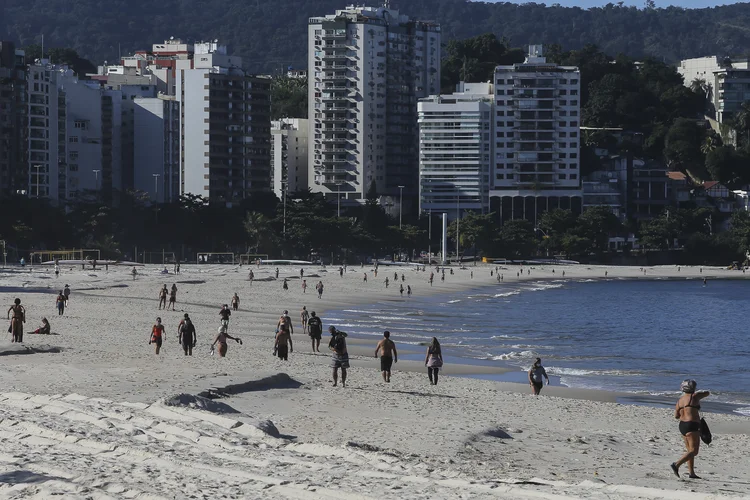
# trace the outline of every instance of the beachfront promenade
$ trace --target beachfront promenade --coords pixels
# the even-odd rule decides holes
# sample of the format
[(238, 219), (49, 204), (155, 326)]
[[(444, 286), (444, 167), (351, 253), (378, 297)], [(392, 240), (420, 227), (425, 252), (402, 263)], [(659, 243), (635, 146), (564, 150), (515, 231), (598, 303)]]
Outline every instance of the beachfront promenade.
[[(528, 386), (455, 376), (502, 370), (447, 363), (439, 386), (430, 386), (422, 362), (398, 360), (390, 385), (383, 385), (373, 353), (375, 341), (349, 339), (351, 365), (346, 389), (332, 387), (328, 353), (310, 354), (309, 338), (298, 331), (301, 306), (318, 312), (327, 328), (326, 311), (384, 300), (401, 300), (396, 286), (386, 290), (381, 280), (394, 269), (382, 266), (377, 280), (369, 267), (352, 266), (339, 278), (337, 266), (305, 268), (309, 291), (302, 294), (298, 267), (282, 267), (277, 281), (272, 267), (254, 267), (255, 281), (247, 281), (248, 267), (183, 265), (181, 275), (160, 275), (158, 266), (146, 267), (134, 281), (124, 266), (94, 271), (66, 270), (56, 282), (52, 269), (0, 271), (3, 305), (20, 296), (27, 311), (25, 346), (11, 346), (8, 334), (0, 343), (0, 379), (1, 499), (26, 486), (41, 499), (61, 492), (75, 497), (107, 493), (114, 498), (139, 494), (168, 499), (179, 493), (240, 498), (539, 498), (706, 498), (711, 494), (742, 497), (750, 494), (750, 419), (728, 415), (708, 415), (716, 442), (702, 449), (696, 465), (704, 481), (679, 481), (667, 466), (683, 452), (672, 410), (616, 404), (617, 394), (556, 387), (545, 388), (541, 398), (530, 397)], [(586, 266), (536, 267), (519, 279), (514, 266), (502, 271), (505, 284), (521, 280), (560, 279), (562, 269), (569, 279), (667, 278), (704, 279), (745, 278), (743, 272), (693, 267), (634, 268)], [(429, 274), (401, 268), (416, 297), (498, 285), (488, 266), (476, 266), (427, 284)], [(241, 299), (240, 310), (231, 316), (230, 332), (243, 338), (243, 346), (231, 342), (226, 359), (208, 354), (219, 323), (219, 309), (236, 291)], [(274, 327), (283, 309), (288, 309), (295, 323), (294, 350), (287, 364), (272, 356)], [(185, 311), (196, 325), (198, 341), (193, 357), (185, 357), (177, 342), (176, 328)], [(202, 410), (185, 397), (166, 407), (160, 399), (180, 394), (227, 395)], [(157, 358), (147, 340), (156, 316), (161, 316), (167, 332), (162, 352)], [(178, 288), (176, 311), (157, 311), (159, 287), (176, 283)], [(73, 289), (65, 316), (56, 317), (55, 296), (66, 282)], [(29, 335), (44, 315), (50, 319), (54, 336)], [(421, 347), (403, 345), (403, 354), (424, 354)], [(312, 287), (320, 279), (326, 291), (319, 300)], [(289, 291), (281, 290), (282, 278), (289, 278)]]

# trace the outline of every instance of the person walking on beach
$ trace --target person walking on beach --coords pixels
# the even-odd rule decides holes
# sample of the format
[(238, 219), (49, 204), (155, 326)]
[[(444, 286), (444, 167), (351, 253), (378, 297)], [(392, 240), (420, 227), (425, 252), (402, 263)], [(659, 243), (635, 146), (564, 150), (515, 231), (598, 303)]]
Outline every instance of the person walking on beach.
[(312, 344), (312, 352), (320, 352), (319, 347), (322, 336), (322, 330), (323, 324), (321, 319), (316, 315), (315, 311), (311, 311), (311, 316), (308, 321), (307, 326), (308, 335), (310, 336)]
[(60, 316), (64, 314), (65, 306), (65, 298), (62, 290), (61, 290), (56, 298), (56, 306), (58, 310), (58, 315), (61, 315)]
[(291, 318), (289, 315), (288, 310), (284, 310), (277, 324), (276, 330), (278, 331), (283, 323), (287, 324), (291, 334), (293, 334), (293, 326)]
[(403, 297), (404, 289), (404, 287), (402, 283), (400, 286), (400, 296)]
[(63, 293), (65, 302), (66, 309), (68, 307), (68, 303), (71, 292), (70, 286), (67, 283), (64, 287)]
[(304, 270), (302, 267), (300, 270), (300, 278), (303, 278), (304, 276)]
[(177, 289), (176, 284), (173, 284), (171, 288), (170, 293), (169, 303), (167, 307), (168, 310), (170, 305), (171, 306), (173, 311), (175, 310), (176, 299)]
[(431, 287), (433, 284), (434, 277), (434, 273), (432, 271), (429, 278), (429, 281)]
[(380, 352), (381, 371), (384, 382), (390, 383), (391, 369), (394, 362), (397, 363), (397, 352), (395, 344), (390, 338), (390, 331), (385, 331), (383, 335), (385, 337), (376, 345), (375, 356), (377, 358)]
[(231, 317), (231, 311), (228, 306), (227, 304), (223, 304), (221, 309), (219, 313), (221, 320), (221, 324), (224, 325), (228, 326), (230, 317)]
[(306, 308), (306, 306), (303, 306), (300, 316), (302, 327), (302, 332), (303, 334), (307, 332), (307, 328), (308, 322), (310, 316)]
[(384, 281), (386, 289), (389, 287), (389, 279), (387, 276)]
[(303, 279), (302, 282), (301, 287), (302, 285), (303, 294), (306, 294), (306, 290), (307, 286), (306, 279)]
[(7, 316), (11, 321), (11, 323), (8, 331), (12, 334), (12, 338), (11, 342), (23, 342), (23, 323), (25, 323), (25, 308), (21, 305), (21, 301), (19, 298), (15, 298), (14, 303), (8, 310)]
[(164, 284), (162, 289), (160, 290), (159, 295), (159, 308), (157, 309), (161, 310), (163, 306), (166, 310), (168, 291), (168, 289), (166, 284)]
[(329, 344), (329, 348), (332, 352), (331, 369), (332, 367), (333, 385), (335, 388), (338, 384), (338, 370), (341, 369), (341, 374), (342, 386), (346, 387), (347, 370), (349, 367), (349, 358), (346, 343), (347, 334), (338, 330), (333, 326), (329, 326), (328, 332), (332, 335)]
[(319, 281), (317, 285), (316, 284), (316, 289), (318, 293), (318, 298), (321, 299), (323, 294), (324, 288), (322, 281)]
[(227, 333), (228, 328), (226, 326), (222, 325), (219, 329), (214, 341), (211, 345), (212, 352), (218, 342), (218, 352), (220, 357), (225, 357), (228, 351), (228, 347), (227, 340), (230, 339), (242, 345), (242, 341), (237, 337), (233, 337)]
[(284, 289), (282, 290), (288, 291), (289, 287), (288, 286), (288, 282), (287, 278), (284, 278), (282, 288)]
[(549, 384), (549, 379), (547, 374), (541, 363), (541, 359), (537, 357), (535, 361), (528, 373), (528, 379), (534, 395), (538, 396), (543, 386), (543, 379), (546, 379), (548, 386)]
[(252, 285), (254, 278), (254, 274), (253, 270), (250, 270), (248, 274), (248, 280), (249, 280), (251, 285)]
[(133, 267), (131, 271), (131, 273), (133, 280), (135, 280), (137, 276), (138, 273), (136, 267)]
[(185, 314), (184, 319), (180, 324), (178, 328), (179, 336), (179, 342), (183, 349), (185, 356), (192, 356), (192, 349), (197, 345), (197, 333), (194, 325), (187, 314)]
[(238, 311), (240, 301), (239, 297), (237, 293), (235, 293), (232, 298), (231, 301), (232, 308), (234, 311)]
[(339, 273), (340, 277), (343, 277), (344, 270), (343, 267), (339, 267)]
[(678, 461), (671, 464), (671, 468), (675, 475), (679, 478), (679, 467), (685, 463), (688, 463), (689, 474), (689, 478), (694, 479), (701, 479), (695, 474), (694, 465), (694, 458), (698, 455), (701, 441), (701, 420), (699, 412), (701, 407), (700, 401), (710, 395), (710, 391), (702, 391), (696, 392), (697, 385), (695, 380), (684, 380), (681, 385), (681, 389), (683, 393), (676, 404), (674, 413), (675, 419), (679, 420), (679, 429), (684, 441), (687, 453), (681, 457)]
[(438, 374), (439, 370), (443, 365), (443, 361), (440, 343), (436, 337), (433, 337), (431, 342), (428, 347), (425, 361), (425, 365), (428, 369), (428, 374), (431, 385), (438, 385)]
[(364, 273), (364, 275), (363, 282), (366, 283), (367, 281), (367, 273)]
[(149, 345), (154, 344), (155, 346), (155, 354), (158, 355), (160, 354), (160, 350), (163, 342), (165, 329), (161, 322), (162, 321), (160, 317), (156, 317), (156, 324), (152, 325), (152, 330), (149, 341)]
[(279, 270), (278, 266), (275, 270), (275, 278), (278, 279), (279, 275)]
[(411, 297), (412, 293), (412, 290), (410, 285), (407, 285), (407, 296), (410, 297)]
[(275, 338), (275, 351), (280, 360), (287, 361), (289, 352), (293, 352), (293, 345), (289, 327), (286, 321), (281, 323)]

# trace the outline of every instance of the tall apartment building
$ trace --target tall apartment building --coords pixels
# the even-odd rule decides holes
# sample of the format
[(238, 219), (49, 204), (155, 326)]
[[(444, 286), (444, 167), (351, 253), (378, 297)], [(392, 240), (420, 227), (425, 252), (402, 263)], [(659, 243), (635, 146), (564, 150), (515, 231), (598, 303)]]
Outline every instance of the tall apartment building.
[(690, 87), (695, 80), (703, 80), (708, 86), (708, 99), (711, 105), (708, 111), (720, 124), (732, 119), (743, 103), (750, 100), (750, 61), (746, 58), (721, 58), (713, 56), (682, 60), (676, 70), (683, 76), (685, 86)]
[(214, 202), (225, 203), (229, 206), (242, 200), (255, 192), (267, 192), (271, 189), (270, 122), (270, 78), (247, 75), (243, 69), (241, 58), (227, 55), (226, 47), (213, 42), (195, 44), (193, 59), (176, 61), (176, 98), (180, 105), (180, 193), (200, 195)]
[(135, 190), (147, 193), (150, 199), (160, 203), (177, 201), (180, 195), (180, 154), (180, 121), (179, 104), (173, 96), (160, 95), (156, 97), (136, 97), (132, 100), (133, 108), (132, 124), (133, 128), (133, 172), (132, 185)]
[(74, 199), (86, 190), (98, 190), (105, 200), (110, 200), (122, 187), (121, 150), (122, 96), (120, 91), (104, 89), (94, 82), (79, 79), (68, 67), (52, 65), (48, 60), (41, 60), (28, 66), (28, 194), (32, 197), (47, 198), (56, 203), (64, 203)]
[(280, 200), (284, 192), (291, 193), (298, 191), (306, 191), (308, 187), (308, 119), (287, 118), (272, 122), (271, 132), (272, 136), (271, 148), (273, 171), (273, 192)]
[(24, 51), (16, 49), (12, 42), (0, 41), (0, 198), (12, 196), (19, 191), (26, 191), (28, 187), (27, 180), (27, 147), (26, 140), (27, 110), (26, 83), (27, 75)]
[(342, 203), (363, 203), (371, 183), (375, 184), (378, 194), (394, 197), (399, 195), (399, 186), (404, 186), (404, 197), (416, 196), (418, 191), (418, 152), (417, 99), (439, 93), (440, 79), (440, 25), (414, 20), (394, 9), (351, 6), (326, 16), (309, 18), (308, 84), (309, 88), (309, 176), (311, 189), (334, 200), (342, 192)]
[(418, 105), (419, 127), (419, 209), (421, 213), (447, 213), (452, 220), (466, 210), (484, 213), (489, 209), (490, 176), (495, 141), (494, 126), (493, 85), (489, 83), (461, 84), (456, 93), (421, 99)]
[(499, 214), (502, 220), (527, 219), (535, 223), (542, 212), (557, 208), (570, 209), (575, 213), (582, 212), (582, 195), (579, 163), (580, 91), (580, 73), (577, 67), (566, 67), (546, 62), (540, 45), (532, 45), (524, 63), (497, 67), (495, 71), (495, 156), (491, 179), (490, 202), (491, 210)]

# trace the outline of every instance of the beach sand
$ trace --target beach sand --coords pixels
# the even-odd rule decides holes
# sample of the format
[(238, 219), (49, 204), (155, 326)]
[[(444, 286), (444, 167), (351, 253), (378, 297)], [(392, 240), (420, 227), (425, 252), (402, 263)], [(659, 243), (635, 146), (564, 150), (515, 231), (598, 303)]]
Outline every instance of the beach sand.
[[(272, 266), (254, 267), (256, 281), (246, 281), (248, 267), (183, 265), (181, 275), (160, 275), (158, 266), (146, 266), (135, 281), (127, 268), (111, 266), (108, 272), (65, 268), (57, 280), (49, 267), (0, 271), (0, 305), (20, 296), (27, 311), (25, 345), (11, 345), (9, 333), (0, 340), (0, 498), (175, 498), (613, 498), (747, 498), (750, 494), (750, 419), (734, 415), (708, 414), (715, 443), (702, 449), (695, 466), (703, 481), (677, 480), (668, 466), (685, 452), (671, 409), (618, 404), (618, 394), (547, 386), (539, 398), (530, 395), (528, 386), (461, 376), (501, 374), (504, 368), (446, 364), (438, 386), (429, 385), (423, 362), (401, 361), (395, 365), (391, 384), (382, 383), (372, 341), (350, 339), (351, 366), (346, 388), (332, 386), (326, 335), (319, 355), (311, 353), (309, 337), (300, 333), (299, 312), (303, 304), (319, 313), (327, 327), (325, 311), (385, 300), (400, 300), (397, 287), (386, 290), (381, 281), (395, 270), (382, 266), (377, 280), (370, 268), (351, 267), (342, 279), (335, 268), (306, 267), (308, 294), (301, 292), (298, 267), (282, 267), (277, 282)], [(580, 280), (607, 279), (745, 279), (743, 272), (693, 267), (632, 268), (595, 266), (555, 266), (531, 266), (531, 274), (516, 278), (517, 265), (502, 271), (505, 282), (562, 278)], [(460, 269), (429, 286), (427, 273), (401, 268), (416, 296), (451, 293), (496, 283), (487, 265)], [(230, 342), (227, 359), (208, 353), (219, 323), (219, 309), (236, 291), (241, 299), (240, 310), (232, 315), (229, 332), (242, 338), (243, 346)], [(295, 323), (294, 350), (288, 363), (272, 357), (274, 327), (283, 309), (288, 309)], [(185, 357), (177, 343), (176, 327), (185, 311), (196, 325), (198, 344), (192, 357)], [(161, 316), (167, 332), (161, 356), (155, 356), (147, 340), (156, 316)], [(158, 289), (164, 284), (178, 286), (177, 311), (158, 311)], [(65, 315), (58, 318), (54, 298), (67, 282), (73, 291)], [(44, 315), (51, 321), (53, 336), (30, 335)], [(320, 278), (326, 287), (319, 300), (313, 286)], [(423, 347), (404, 346), (401, 353), (423, 353)], [(283, 277), (289, 278), (289, 292), (280, 288)]]

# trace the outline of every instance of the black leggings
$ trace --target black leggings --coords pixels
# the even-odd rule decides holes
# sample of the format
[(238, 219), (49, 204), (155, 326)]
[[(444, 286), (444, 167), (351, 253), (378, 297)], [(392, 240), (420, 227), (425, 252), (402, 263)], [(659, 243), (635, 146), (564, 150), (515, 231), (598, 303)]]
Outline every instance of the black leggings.
[(437, 368), (428, 367), (428, 375), (431, 382), (435, 385), (437, 385), (438, 381), (438, 375), (439, 369)]

